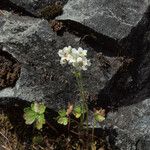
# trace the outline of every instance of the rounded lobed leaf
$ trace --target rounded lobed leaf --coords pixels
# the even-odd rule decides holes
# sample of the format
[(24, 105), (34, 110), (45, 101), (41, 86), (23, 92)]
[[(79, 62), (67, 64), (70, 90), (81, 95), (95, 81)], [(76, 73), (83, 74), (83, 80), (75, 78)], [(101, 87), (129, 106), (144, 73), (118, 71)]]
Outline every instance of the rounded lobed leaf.
[(105, 117), (99, 114), (95, 113), (94, 116), (94, 117), (97, 122), (101, 122), (105, 120)]
[(33, 102), (35, 103), (31, 104), (31, 109), (37, 113), (42, 114), (45, 112), (46, 106), (42, 103)]
[(79, 105), (75, 106), (75, 107), (73, 111), (73, 113), (76, 118), (80, 118), (80, 117), (82, 114), (82, 109), (80, 105)]
[(68, 124), (68, 118), (66, 117), (59, 117), (57, 121), (59, 124), (66, 125)]
[(58, 111), (58, 113), (60, 116), (61, 117), (65, 117), (66, 115), (66, 110), (64, 109), (62, 109)]
[(29, 125), (30, 125), (36, 120), (37, 114), (29, 107), (24, 109), (24, 113), (23, 118), (25, 119), (25, 123)]
[(41, 115), (38, 115), (36, 122), (36, 127), (38, 130), (42, 129), (42, 128), (46, 121), (45, 122), (45, 118), (44, 114), (39, 114)]

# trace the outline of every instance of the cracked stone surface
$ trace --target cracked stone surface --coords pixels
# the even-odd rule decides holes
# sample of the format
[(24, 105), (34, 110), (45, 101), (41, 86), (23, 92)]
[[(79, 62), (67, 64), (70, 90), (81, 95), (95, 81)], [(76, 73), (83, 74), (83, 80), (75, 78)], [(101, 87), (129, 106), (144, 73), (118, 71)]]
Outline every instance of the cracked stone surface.
[(79, 0), (73, 1), (75, 0), (69, 0), (67, 4), (65, 5), (63, 9), (63, 14), (60, 16), (56, 18), (59, 19), (66, 20), (68, 19), (76, 21), (89, 27), (93, 29), (98, 32), (116, 39), (121, 39), (125, 37), (130, 33), (132, 28), (137, 25), (143, 16), (144, 13), (147, 9), (150, 2), (149, 0), (116, 0), (86, 0)]
[(98, 53), (91, 47), (89, 47), (83, 43), (79, 45), (79, 38), (67, 32), (65, 32), (63, 36), (57, 36), (57, 34), (53, 32), (49, 25), (47, 21), (40, 19), (35, 19), (28, 17), (20, 17), (16, 15), (11, 15), (6, 17), (1, 15), (0, 22), (0, 43), (3, 47), (2, 51), (6, 51), (9, 53), (20, 62), (22, 66), (21, 70), (20, 77), (16, 83), (16, 86), (12, 89), (5, 89), (0, 92), (0, 97), (14, 97), (29, 101), (44, 101), (50, 108), (55, 109), (62, 106), (71, 100), (75, 101), (76, 99), (77, 90), (75, 86), (75, 80), (70, 70), (67, 66), (63, 67), (59, 64), (58, 50), (68, 45), (78, 48), (80, 46), (88, 50), (89, 58), (91, 58), (92, 65), (87, 72), (86, 71), (83, 75), (85, 79), (85, 84), (88, 92), (93, 94), (97, 94), (100, 90), (104, 88), (107, 83), (113, 76), (117, 71), (123, 64), (122, 59), (117, 57), (112, 57), (104, 56), (104, 58), (110, 65), (108, 65), (104, 72), (102, 69), (103, 65), (107, 65), (102, 63), (97, 56)]
[[(84, 73), (85, 81), (86, 85), (91, 85), (86, 87), (89, 92), (90, 93), (102, 95), (99, 100), (100, 104), (103, 100), (106, 105), (115, 107), (117, 110), (113, 112), (109, 112), (106, 121), (98, 127), (107, 128), (112, 128), (116, 130), (117, 135), (115, 141), (115, 143), (119, 150), (149, 150), (150, 120), (150, 85), (149, 83), (150, 75), (150, 19), (149, 12), (144, 13), (148, 7), (150, 0), (129, 0), (110, 1), (104, 0), (100, 1), (96, 0), (78, 1), (69, 0), (64, 9), (64, 14), (57, 19), (69, 19), (74, 20), (110, 37), (117, 39), (122, 39), (121, 43), (125, 50), (127, 50), (130, 56), (134, 58), (134, 63), (128, 68), (121, 72), (122, 64), (123, 63), (120, 58), (104, 56), (105, 61), (110, 63), (110, 66), (102, 63), (97, 57), (98, 51), (83, 42), (79, 44), (80, 38), (66, 31), (61, 37), (52, 31), (47, 21), (28, 17), (21, 17), (9, 14), (0, 16), (0, 45), (4, 48), (1, 50), (8, 52), (22, 64), (20, 78), (18, 79), (14, 88), (6, 88), (0, 91), (0, 101), (4, 103), (9, 101), (9, 98), (17, 98), (20, 100), (32, 101), (36, 100), (45, 102), (49, 108), (56, 109), (62, 106), (71, 100), (76, 100), (77, 90), (75, 86), (75, 81), (69, 68), (60, 66), (57, 54), (58, 49), (62, 48), (67, 45), (71, 45), (76, 48), (80, 46), (87, 49), (93, 65), (88, 71)], [(10, 97), (7, 99), (4, 97)]]
[(116, 130), (116, 145), (119, 149), (124, 150), (149, 150), (150, 144), (149, 136), (150, 134), (150, 84), (149, 82), (150, 76), (150, 21), (150, 7), (136, 28), (134, 28), (129, 36), (122, 41), (122, 44), (128, 52), (130, 56), (134, 57), (134, 63), (129, 67), (127, 72), (126, 70), (116, 77), (114, 81), (109, 83), (105, 89), (100, 95), (99, 100), (108, 106), (114, 105), (115, 111), (109, 112), (105, 123), (99, 125), (102, 127), (112, 128)]

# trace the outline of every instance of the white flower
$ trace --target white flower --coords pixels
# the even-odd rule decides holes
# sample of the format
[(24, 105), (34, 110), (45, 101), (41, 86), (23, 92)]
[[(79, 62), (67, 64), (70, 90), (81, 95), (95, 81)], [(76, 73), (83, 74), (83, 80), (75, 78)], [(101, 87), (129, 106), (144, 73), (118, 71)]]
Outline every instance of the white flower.
[(83, 57), (87, 56), (87, 50), (83, 50), (80, 46), (78, 49), (79, 56)]
[(64, 47), (63, 49), (58, 51), (58, 55), (61, 57), (67, 57), (68, 54), (70, 54), (72, 49), (71, 46), (67, 46), (69, 47)]
[(60, 64), (62, 64), (62, 65), (67, 63), (68, 61), (68, 64), (72, 64), (74, 68), (75, 67), (78, 70), (87, 70), (87, 67), (91, 65), (90, 60), (89, 60), (86, 58), (87, 54), (87, 50), (83, 50), (80, 46), (78, 49), (78, 50), (74, 48), (73, 48), (70, 46), (66, 47), (65, 47), (61, 50), (59, 50), (58, 55), (61, 57)]
[(60, 63), (62, 65), (66, 64), (67, 62), (68, 61), (64, 58), (61, 58)]
[(63, 49), (58, 51), (58, 55), (61, 57), (60, 64), (62, 64), (62, 65), (67, 63), (68, 60), (69, 62), (70, 58), (71, 57), (73, 56), (70, 55), (72, 48), (71, 46), (67, 46), (69, 47), (64, 47)]
[(91, 65), (90, 60), (86, 60), (88, 59), (85, 57), (78, 57), (77, 60), (77, 66), (79, 70), (87, 70), (87, 67)]
[(72, 63), (72, 64), (76, 69), (81, 70), (81, 69), (83, 65), (83, 61), (81, 57), (79, 57), (76, 59), (77, 60)]

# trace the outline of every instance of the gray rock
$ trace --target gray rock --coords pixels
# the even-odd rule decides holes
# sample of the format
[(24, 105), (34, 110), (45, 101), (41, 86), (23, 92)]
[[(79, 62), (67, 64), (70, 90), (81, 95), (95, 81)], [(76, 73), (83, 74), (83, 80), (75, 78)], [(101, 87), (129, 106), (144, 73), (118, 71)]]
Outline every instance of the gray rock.
[(49, 12), (49, 17), (54, 17), (58, 15), (56, 14), (60, 14), (62, 11), (62, 9), (63, 5), (68, 1), (66, 0), (60, 0), (62, 1), (56, 0), (39, 0), (41, 1), (37, 0), (9, 0), (17, 6), (19, 6), (19, 7), (24, 9), (32, 14), (36, 16), (46, 16), (43, 14), (44, 15), (40, 14), (44, 11), (46, 14), (47, 16)]
[[(100, 123), (97, 123), (96, 126), (97, 128), (108, 129), (112, 129), (110, 130), (115, 131), (115, 135), (113, 135), (113, 132), (111, 132), (109, 133), (110, 139), (112, 135), (113, 136), (113, 140), (115, 144), (115, 149), (124, 150), (149, 150), (150, 142), (149, 136), (150, 134), (150, 99), (147, 99), (143, 101), (136, 104), (131, 105), (118, 108), (118, 110), (114, 112), (109, 112), (105, 121)], [(93, 125), (93, 123), (94, 121), (92, 117), (92, 112), (90, 116), (91, 128)]]
[[(116, 131), (118, 135), (116, 139), (116, 146), (120, 148), (122, 149), (120, 150), (136, 150), (136, 145), (139, 140), (145, 137), (147, 136), (145, 135), (150, 135), (150, 99), (147, 99), (141, 102), (130, 106), (119, 108), (117, 112), (115, 113), (109, 113), (107, 118), (106, 125), (106, 126), (110, 125), (115, 127), (114, 128)], [(145, 145), (147, 140), (147, 144), (149, 144), (148, 142), (148, 138), (145, 139)], [(148, 149), (144, 149), (144, 146), (143, 147), (143, 149), (139, 149), (142, 150), (146, 150)], [(145, 146), (146, 147), (149, 145)]]
[[(10, 15), (6, 17), (1, 17), (0, 22), (0, 44), (3, 45), (3, 50), (8, 52), (22, 64), (22, 69), (20, 77), (14, 88), (10, 88), (0, 91), (0, 97), (13, 97), (23, 99), (28, 101), (32, 101), (36, 100), (43, 101), (52, 109), (58, 108), (62, 106), (72, 99), (76, 99), (77, 90), (75, 86), (75, 81), (68, 67), (63, 68), (59, 63), (59, 58), (57, 55), (57, 50), (67, 45), (71, 45), (76, 48), (80, 46), (87, 49), (93, 65), (88, 71), (84, 73), (85, 81), (86, 85), (91, 85), (86, 87), (89, 92), (95, 94), (99, 93), (100, 97), (99, 102), (104, 101), (108, 107), (109, 105), (119, 109), (113, 112), (108, 113), (108, 116), (105, 123), (102, 124), (98, 127), (112, 127), (117, 131), (116, 143), (115, 143), (118, 148), (122, 150), (146, 150), (149, 148), (150, 116), (150, 86), (149, 82), (150, 74), (150, 64), (149, 60), (150, 54), (150, 21), (149, 12), (147, 12), (139, 23), (137, 27), (132, 30), (131, 35), (126, 29), (126, 33), (130, 35), (121, 41), (122, 46), (127, 50), (129, 56), (134, 58), (134, 63), (123, 71), (120, 66), (122, 65), (119, 58), (105, 56), (104, 58), (111, 63), (111, 67), (106, 68), (102, 71), (104, 65), (96, 58), (97, 52), (93, 48), (86, 45), (85, 43), (79, 44), (79, 38), (76, 36), (66, 32), (61, 37), (56, 35), (51, 29), (47, 21), (43, 20), (26, 17), (19, 17)], [(109, 34), (114, 34), (112, 29)]]
[(20, 62), (22, 66), (20, 76), (14, 88), (10, 90), (11, 88), (0, 91), (0, 97), (13, 97), (21, 99), (28, 101), (42, 101), (46, 103), (49, 108), (56, 109), (67, 104), (67, 102), (72, 100), (75, 101), (78, 99), (77, 96), (76, 82), (71, 72), (71, 70), (68, 66), (62, 67), (59, 62), (59, 58), (57, 52), (64, 47), (70, 45), (73, 47), (77, 48), (80, 46), (88, 50), (88, 56), (91, 60), (92, 64), (88, 71), (84, 72), (83, 75), (85, 79), (85, 86), (88, 92), (94, 94), (98, 94), (99, 91), (104, 88), (108, 81), (110, 81), (113, 76), (123, 64), (122, 59), (117, 57), (112, 57), (104, 56), (105, 61), (111, 64), (105, 68), (105, 72), (102, 68), (107, 64), (101, 62), (97, 56), (99, 54), (91, 47), (89, 47), (85, 44), (79, 44), (79, 39), (78, 37), (67, 32), (65, 32), (63, 36), (57, 36), (57, 34), (53, 32), (49, 25), (47, 21), (28, 17), (20, 17), (16, 15), (11, 15), (7, 17), (3, 16), (0, 17), (0, 43), (3, 47), (3, 51), (7, 52)]
[(100, 104), (107, 104), (107, 108), (109, 106), (114, 107), (116, 111), (109, 112), (105, 123), (100, 125), (102, 127), (106, 127), (110, 128), (111, 127), (116, 130), (117, 134), (116, 141), (116, 146), (122, 150), (146, 150), (150, 148), (149, 144), (150, 126), (150, 85), (149, 81), (150, 77), (150, 60), (149, 62), (150, 54), (150, 7), (138, 25), (131, 33), (128, 37), (122, 40), (122, 45), (127, 52), (129, 56), (134, 58), (134, 62), (128, 69), (121, 73), (115, 76), (103, 91), (99, 95), (100, 101), (104, 101)]
[(141, 138), (137, 144), (137, 150), (149, 150), (150, 148), (150, 136), (148, 135), (146, 136), (142, 138)]
[(116, 0), (86, 0), (79, 0), (73, 1), (75, 0), (69, 0), (67, 4), (65, 5), (63, 9), (63, 14), (60, 16), (56, 18), (58, 19), (67, 20), (67, 19), (76, 21), (95, 30), (96, 31), (103, 34), (116, 39), (121, 39), (125, 37), (130, 33), (132, 28), (137, 25), (143, 16), (144, 12), (146, 11), (150, 2), (149, 0)]

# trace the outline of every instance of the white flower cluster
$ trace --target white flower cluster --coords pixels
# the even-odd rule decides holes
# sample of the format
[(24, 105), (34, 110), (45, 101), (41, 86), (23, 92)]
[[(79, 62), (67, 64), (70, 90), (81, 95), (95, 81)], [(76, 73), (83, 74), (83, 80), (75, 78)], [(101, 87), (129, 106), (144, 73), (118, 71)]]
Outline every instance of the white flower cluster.
[(80, 46), (78, 49), (78, 50), (74, 48), (73, 48), (70, 46), (66, 47), (62, 48), (64, 49), (59, 50), (58, 54), (61, 58), (60, 63), (62, 65), (68, 63), (68, 64), (72, 64), (74, 68), (75, 67), (78, 70), (87, 70), (87, 67), (91, 65), (90, 60), (89, 60), (85, 57), (87, 57), (87, 50), (83, 50)]

